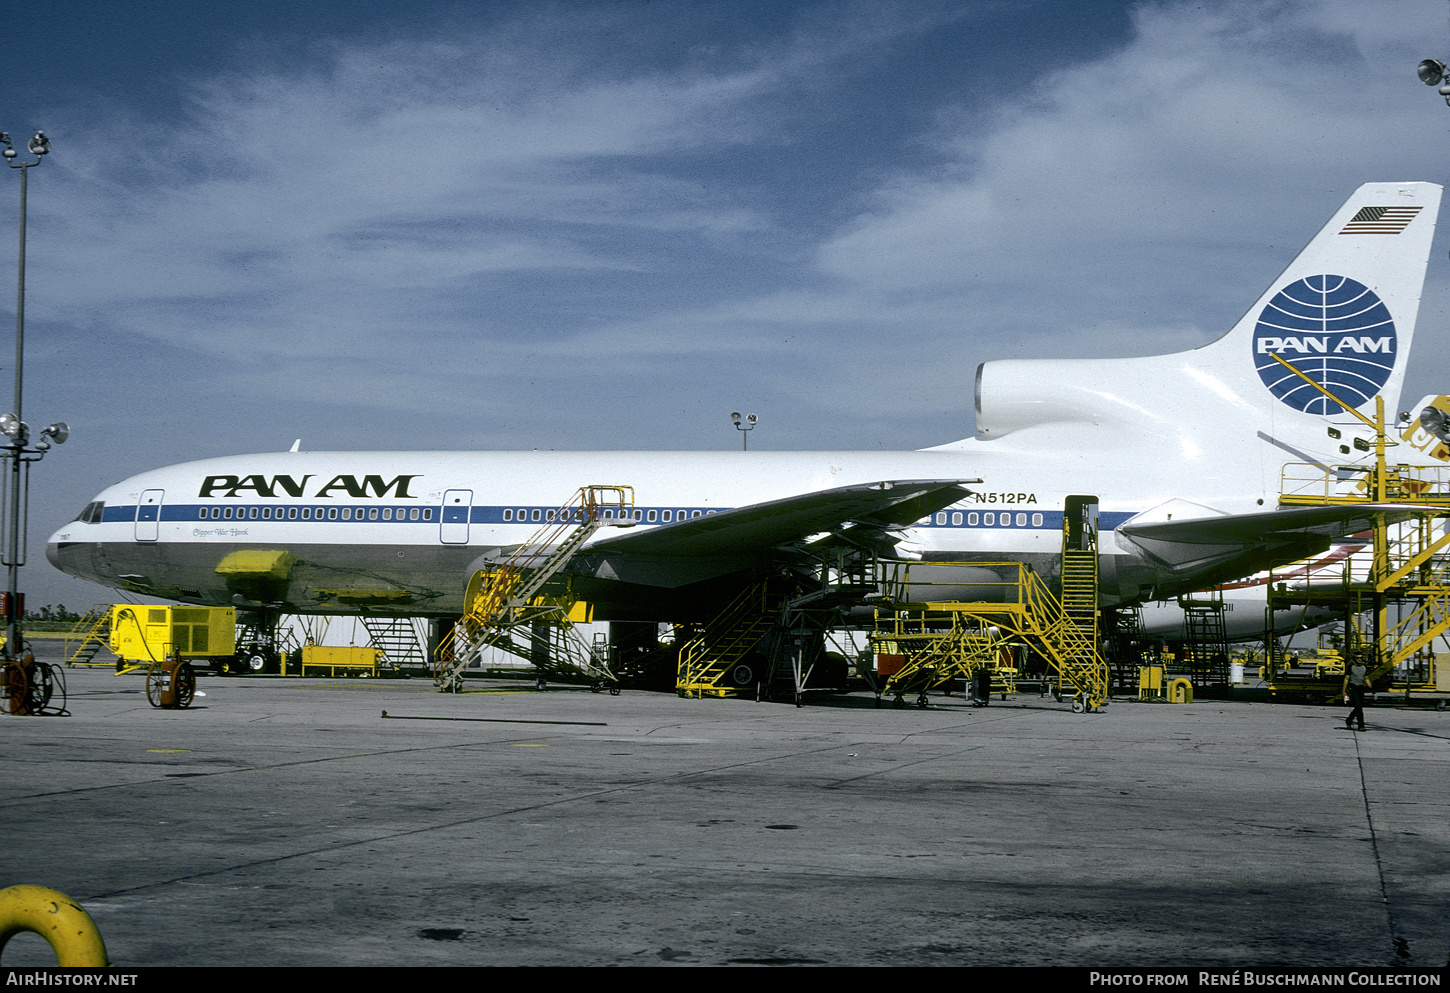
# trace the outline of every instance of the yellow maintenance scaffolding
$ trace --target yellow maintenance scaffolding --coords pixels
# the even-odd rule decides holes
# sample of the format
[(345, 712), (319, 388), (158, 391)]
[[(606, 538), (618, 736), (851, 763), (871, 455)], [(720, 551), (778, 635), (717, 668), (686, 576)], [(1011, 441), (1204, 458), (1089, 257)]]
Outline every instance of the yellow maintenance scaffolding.
[[(878, 654), (902, 654), (906, 663), (882, 685), (882, 695), (894, 696), (894, 706), (903, 706), (905, 693), (917, 691), (919, 705), (927, 690), (973, 674), (983, 666), (993, 672), (993, 693), (1016, 683), (1015, 648), (1023, 643), (1039, 654), (1057, 674), (1062, 688), (1071, 692), (1074, 712), (1092, 711), (1107, 702), (1110, 674), (1096, 647), (1096, 610), (1077, 616), (1065, 606), (1069, 598), (1059, 600), (1030, 566), (1021, 562), (971, 563), (890, 563), (885, 585), (886, 599), (879, 608), (871, 641)], [(941, 580), (943, 566), (961, 570), (961, 578)], [(926, 578), (912, 577), (913, 567)]]
[[(1378, 515), (1369, 533), (1369, 556), (1347, 557), (1339, 583), (1293, 586), (1286, 581), (1269, 580), (1269, 613), (1298, 605), (1315, 605), (1332, 609), (1344, 618), (1345, 630), (1337, 652), (1342, 658), (1359, 657), (1368, 665), (1370, 687), (1438, 701), (1441, 709), (1450, 695), (1450, 666), (1437, 666), (1433, 643), (1450, 629), (1450, 531), (1444, 524), (1450, 516), (1450, 466), (1416, 466), (1389, 463), (1386, 450), (1398, 444), (1414, 444), (1417, 428), (1413, 423), (1401, 431), (1399, 443), (1388, 438), (1382, 397), (1377, 399), (1374, 420), (1364, 416), (1279, 358), (1281, 362), (1374, 431), (1373, 463), (1331, 466), (1314, 463), (1289, 463), (1282, 470), (1280, 506), (1353, 506), (1361, 504), (1395, 504), (1394, 511)], [(1313, 677), (1286, 662), (1270, 647), (1264, 674), (1272, 696), (1339, 696), (1343, 672), (1316, 665)], [(1356, 438), (1356, 447), (1369, 451), (1368, 443)], [(1342, 432), (1331, 426), (1330, 435), (1337, 440)]]

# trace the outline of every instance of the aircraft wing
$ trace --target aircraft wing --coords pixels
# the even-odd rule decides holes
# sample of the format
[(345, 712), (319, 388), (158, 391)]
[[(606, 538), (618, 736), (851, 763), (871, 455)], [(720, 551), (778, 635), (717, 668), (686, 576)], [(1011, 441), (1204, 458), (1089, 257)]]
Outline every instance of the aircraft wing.
[(586, 545), (588, 551), (617, 552), (672, 556), (707, 556), (751, 554), (850, 524), (886, 529), (906, 526), (969, 495), (965, 484), (979, 482), (975, 480), (889, 480), (830, 489), (746, 506), (635, 532), (616, 533)]
[(1327, 548), (1331, 539), (1365, 531), (1380, 523), (1397, 523), (1423, 513), (1426, 508), (1395, 504), (1359, 504), (1319, 507), (1300, 507), (1248, 514), (1212, 516), (1175, 521), (1125, 522), (1116, 529), (1120, 544), (1126, 542), (1154, 560), (1178, 570), (1196, 570), (1218, 564), (1264, 563), (1245, 570), (1242, 575), (1305, 557)]

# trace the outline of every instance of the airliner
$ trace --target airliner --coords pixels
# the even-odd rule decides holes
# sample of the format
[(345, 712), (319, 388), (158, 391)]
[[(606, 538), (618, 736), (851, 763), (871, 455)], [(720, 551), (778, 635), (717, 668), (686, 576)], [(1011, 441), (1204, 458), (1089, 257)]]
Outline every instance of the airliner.
[[(975, 436), (919, 451), (773, 452), (278, 452), (209, 459), (143, 472), (103, 490), (48, 540), (47, 557), (62, 572), (119, 589), (189, 603), (288, 612), (444, 617), (461, 613), (466, 582), (474, 573), (515, 553), (573, 493), (590, 484), (632, 487), (634, 501), (613, 524), (594, 533), (565, 567), (574, 595), (593, 605), (594, 620), (661, 621), (706, 617), (750, 577), (821, 545), (838, 542), (921, 563), (1028, 562), (1050, 582), (1058, 582), (1065, 514), (1095, 513), (1104, 608), (1166, 599), (1323, 552), (1333, 539), (1366, 531), (1385, 507), (1277, 507), (1284, 473), (1371, 463), (1374, 432), (1308, 380), (1363, 414), (1398, 410), (1441, 193), (1439, 185), (1405, 181), (1362, 185), (1224, 336), (1192, 351), (1145, 357), (990, 361), (975, 370)], [(1407, 446), (1409, 462), (1433, 460)]]

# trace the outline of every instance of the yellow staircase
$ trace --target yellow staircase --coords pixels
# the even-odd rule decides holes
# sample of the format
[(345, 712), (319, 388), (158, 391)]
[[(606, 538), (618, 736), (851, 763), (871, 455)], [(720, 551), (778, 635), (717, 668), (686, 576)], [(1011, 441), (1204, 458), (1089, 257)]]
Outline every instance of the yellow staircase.
[(66, 635), (65, 648), (66, 664), (72, 666), (81, 665), (86, 666), (109, 665), (109, 662), (99, 663), (94, 661), (95, 657), (101, 650), (109, 647), (111, 604), (98, 604), (92, 606), (76, 623)]
[[(549, 674), (581, 676), (595, 682), (616, 682), (606, 663), (597, 660), (587, 644), (581, 652), (566, 648), (561, 659), (539, 660), (515, 643), (510, 633), (524, 625), (547, 624), (568, 628), (570, 603), (539, 595), (543, 587), (558, 573), (596, 530), (614, 520), (626, 520), (624, 509), (633, 505), (633, 488), (625, 486), (590, 485), (581, 488), (567, 503), (547, 514), (545, 523), (503, 562), (474, 574), (465, 590), (465, 612), (436, 649), (434, 664), (435, 683), (444, 691), (459, 692), (463, 673), (483, 648), (494, 644), (529, 659)], [(608, 521), (605, 516), (606, 507), (612, 512)]]
[(722, 696), (738, 694), (754, 683), (761, 673), (751, 671), (749, 678), (732, 678), (732, 673), (759, 647), (764, 636), (776, 622), (783, 596), (772, 590), (770, 580), (763, 580), (748, 586), (716, 616), (706, 623), (697, 635), (682, 644), (679, 653), (676, 689), (679, 695), (701, 697), (705, 695)]

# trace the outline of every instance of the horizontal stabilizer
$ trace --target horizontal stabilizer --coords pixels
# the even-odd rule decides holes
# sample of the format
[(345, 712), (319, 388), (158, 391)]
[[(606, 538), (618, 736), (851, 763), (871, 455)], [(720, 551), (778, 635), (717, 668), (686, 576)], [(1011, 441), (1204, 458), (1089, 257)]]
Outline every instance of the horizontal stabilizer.
[(906, 526), (969, 495), (965, 485), (979, 480), (911, 480), (877, 482), (837, 488), (741, 507), (644, 530), (612, 535), (587, 545), (587, 550), (671, 556), (706, 556), (752, 554), (853, 523), (885, 528)]
[(1131, 545), (1149, 559), (1176, 572), (1191, 572), (1200, 578), (1203, 571), (1225, 566), (1231, 575), (1244, 575), (1298, 560), (1327, 549), (1332, 539), (1363, 532), (1381, 523), (1398, 523), (1424, 512), (1424, 508), (1397, 504), (1360, 504), (1349, 506), (1303, 507), (1248, 514), (1203, 517), (1184, 520), (1158, 520), (1140, 523), (1126, 522), (1115, 529), (1120, 545)]

